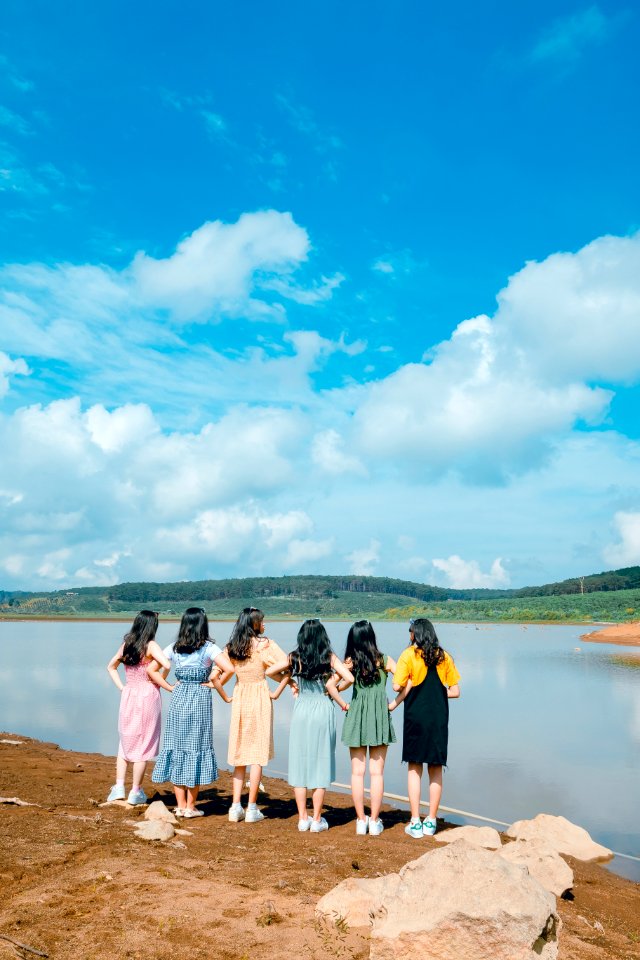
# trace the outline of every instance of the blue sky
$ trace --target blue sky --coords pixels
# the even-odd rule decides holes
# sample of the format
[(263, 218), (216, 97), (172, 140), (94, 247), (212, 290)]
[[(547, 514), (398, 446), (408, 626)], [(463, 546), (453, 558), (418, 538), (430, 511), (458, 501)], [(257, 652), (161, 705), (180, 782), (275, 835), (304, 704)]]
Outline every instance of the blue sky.
[(521, 586), (640, 562), (639, 386), (640, 372), (640, 216), (638, 96), (639, 15), (631, 3), (540, 3), (439, 6), (419, 3), (227, 4), (195, 2), (52, 4), (8, 1), (0, 33), (0, 587), (33, 589), (128, 580), (314, 572), (375, 573), (455, 586)]

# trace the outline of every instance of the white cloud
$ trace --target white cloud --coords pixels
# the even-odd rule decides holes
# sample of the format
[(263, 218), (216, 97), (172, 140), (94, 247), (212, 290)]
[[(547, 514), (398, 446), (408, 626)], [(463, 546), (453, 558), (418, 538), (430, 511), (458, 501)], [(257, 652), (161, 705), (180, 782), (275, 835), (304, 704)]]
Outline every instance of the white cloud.
[(458, 589), (507, 587), (510, 582), (509, 576), (502, 564), (501, 558), (497, 558), (493, 561), (489, 573), (483, 573), (477, 561), (465, 561), (459, 556), (454, 554), (447, 559), (433, 559), (432, 563), (434, 568), (444, 573), (447, 580), (447, 586)]
[(602, 237), (575, 253), (554, 254), (541, 263), (528, 263), (498, 296), (498, 309), (493, 317), (481, 316), (460, 323), (450, 338), (428, 351), (422, 364), (406, 364), (383, 379), (344, 394), (353, 414), (353, 445), (365, 455), (404, 459), (405, 467), (433, 474), (452, 469), (472, 480), (493, 482), (543, 464), (555, 439), (568, 435), (576, 423), (597, 424), (606, 416), (612, 395), (607, 385), (638, 382), (640, 374), (640, 235), (624, 238)]
[(380, 559), (380, 552), (381, 544), (379, 540), (372, 538), (367, 546), (355, 550), (347, 555), (345, 559), (349, 565), (350, 571), (357, 575), (370, 575), (374, 573), (378, 566)]
[(394, 274), (394, 269), (393, 264), (389, 260), (383, 259), (377, 259), (372, 266), (372, 270), (378, 272), (385, 274)]
[(21, 358), (14, 360), (5, 353), (0, 350), (0, 398), (4, 397), (8, 392), (10, 385), (9, 377), (12, 375), (20, 375), (27, 376), (31, 373), (25, 361)]
[(605, 562), (615, 568), (638, 565), (640, 561), (640, 512), (620, 511), (615, 514), (614, 525), (620, 539), (618, 543), (608, 545), (603, 552)]
[(282, 315), (281, 308), (252, 297), (256, 272), (287, 274), (307, 259), (310, 244), (306, 231), (295, 223), (290, 214), (268, 210), (242, 215), (235, 224), (225, 224), (220, 221), (206, 223), (180, 242), (172, 255), (164, 259), (156, 259), (144, 253), (136, 254), (129, 272), (135, 284), (136, 293), (147, 305), (171, 310), (182, 321), (212, 319), (222, 315), (277, 319)]
[(367, 470), (360, 460), (344, 450), (344, 440), (336, 430), (328, 429), (317, 434), (313, 439), (311, 447), (311, 455), (314, 463), (330, 474), (337, 475), (352, 473), (362, 476), (367, 476)]
[(576, 61), (588, 47), (601, 43), (611, 35), (614, 24), (600, 9), (596, 3), (584, 9), (568, 16), (559, 18), (544, 31), (531, 53), (530, 58), (532, 62), (559, 61), (564, 63)]

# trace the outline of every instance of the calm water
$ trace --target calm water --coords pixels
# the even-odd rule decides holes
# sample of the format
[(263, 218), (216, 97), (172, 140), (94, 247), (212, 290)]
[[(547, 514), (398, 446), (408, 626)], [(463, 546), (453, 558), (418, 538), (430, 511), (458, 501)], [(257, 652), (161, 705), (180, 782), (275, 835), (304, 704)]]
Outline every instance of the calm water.
[[(581, 627), (447, 624), (437, 628), (442, 644), (452, 653), (462, 677), (460, 701), (451, 701), (449, 759), (443, 800), (446, 805), (507, 822), (544, 812), (560, 814), (585, 827), (596, 840), (618, 851), (640, 857), (640, 650), (582, 643), (579, 638)], [(125, 624), (101, 623), (0, 622), (0, 729), (55, 742), (66, 748), (114, 754), (118, 746), (117, 726), (118, 694), (104, 669), (126, 630)], [(275, 705), (275, 758), (267, 772), (271, 775), (285, 775), (292, 699), (287, 689)], [(396, 657), (409, 641), (406, 623), (375, 623), (380, 648)], [(406, 770), (400, 762), (401, 743), (389, 747), (385, 789), (406, 796)], [(215, 752), (225, 762), (229, 707), (214, 694)], [(266, 630), (286, 651), (294, 646), (299, 623), (271, 623)], [(337, 742), (337, 782), (349, 783), (349, 752)], [(336, 651), (342, 655), (348, 624), (326, 624)], [(640, 881), (640, 864), (615, 858), (612, 868)], [(211, 631), (221, 647), (227, 640), (232, 624), (214, 623)], [(163, 646), (175, 639), (177, 624), (161, 624), (158, 639)], [(399, 742), (402, 730), (402, 707), (393, 714)]]

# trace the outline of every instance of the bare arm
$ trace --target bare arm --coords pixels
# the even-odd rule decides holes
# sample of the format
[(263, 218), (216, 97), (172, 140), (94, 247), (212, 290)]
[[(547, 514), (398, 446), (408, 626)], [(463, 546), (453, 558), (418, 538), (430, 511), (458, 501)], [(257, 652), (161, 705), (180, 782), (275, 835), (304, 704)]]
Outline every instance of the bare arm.
[(458, 684), (454, 684), (447, 689), (447, 694), (448, 698), (453, 699), (460, 697), (460, 689)]
[(156, 641), (150, 641), (147, 647), (147, 656), (151, 657), (154, 660), (168, 672), (171, 668), (171, 664)]
[[(354, 680), (349, 681), (341, 678), (339, 679), (336, 677), (337, 682), (336, 687), (339, 692), (345, 691), (353, 684)], [(344, 664), (349, 671), (352, 671), (353, 666), (351, 658), (347, 658), (344, 662)]]
[(228, 703), (232, 703), (233, 695), (229, 696), (224, 690), (224, 685), (230, 678), (232, 674), (227, 672), (221, 674), (218, 672), (213, 672), (209, 681), (204, 686), (210, 686), (215, 689), (224, 702)]
[(114, 656), (109, 662), (107, 666), (107, 670), (113, 682), (120, 691), (124, 690), (124, 685), (118, 673), (118, 667), (122, 661), (123, 647), (125, 645), (121, 645), (119, 649)]
[(412, 681), (409, 679), (403, 688), (397, 687), (394, 683), (394, 690), (399, 690), (394, 699), (394, 700), (389, 703), (389, 709), (392, 713), (397, 707), (406, 697), (412, 686)]
[(265, 674), (269, 677), (278, 680), (282, 679), (285, 674), (288, 678), (290, 675), (290, 671), (289, 658), (278, 661), (266, 669)]
[(288, 686), (291, 682), (291, 677), (284, 677), (280, 682), (275, 690), (270, 690), (270, 698), (273, 700), (277, 700), (287, 685)]
[(334, 673), (326, 683), (326, 689), (328, 693), (345, 713), (348, 709), (348, 705), (340, 695), (338, 688), (338, 684), (341, 680), (347, 682), (350, 686), (354, 680), (353, 675), (346, 665), (334, 654), (331, 659), (331, 666), (334, 671)]
[(172, 685), (167, 682), (166, 678), (170, 670), (160, 666), (154, 659), (147, 668), (147, 673), (150, 678), (156, 685), (169, 692), (173, 692), (176, 684)]

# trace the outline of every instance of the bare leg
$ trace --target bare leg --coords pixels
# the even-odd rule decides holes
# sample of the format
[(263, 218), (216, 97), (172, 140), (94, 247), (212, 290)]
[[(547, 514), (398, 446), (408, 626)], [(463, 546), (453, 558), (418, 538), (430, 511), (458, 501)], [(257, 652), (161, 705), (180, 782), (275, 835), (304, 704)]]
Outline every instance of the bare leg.
[(233, 779), (232, 783), (233, 789), (233, 804), (241, 804), (242, 798), (242, 794), (246, 772), (246, 766), (235, 766), (233, 774)]
[(182, 786), (174, 785), (174, 789), (176, 800), (176, 805), (178, 809), (184, 809), (187, 804), (187, 793), (186, 788)]
[(195, 809), (195, 804), (198, 796), (199, 790), (199, 785), (194, 787), (186, 787), (186, 801), (185, 808), (191, 810)]
[(360, 820), (365, 820), (364, 798), (364, 780), (366, 765), (366, 747), (350, 747), (351, 761), (351, 782), (352, 796), (357, 818)]
[(443, 769), (442, 765), (432, 765), (428, 765), (429, 783), (429, 819), (436, 821), (438, 809), (441, 801), (443, 777)]
[(249, 799), (249, 803), (253, 804), (257, 803), (259, 787), (262, 775), (262, 766), (252, 763), (250, 771)]
[(294, 787), (294, 794), (298, 811), (299, 820), (306, 820), (308, 816), (306, 804), (307, 802), (307, 789), (304, 787)]
[(370, 748), (369, 756), (371, 820), (378, 821), (381, 806), (383, 801), (384, 785), (384, 768), (387, 751), (387, 745), (382, 745)]
[(412, 818), (419, 818), (420, 806), (421, 779), (423, 771), (423, 763), (408, 763), (408, 792), (410, 805), (410, 809)]
[(137, 761), (133, 763), (133, 775), (132, 790), (136, 790), (140, 788), (144, 777), (147, 765), (147, 761)]
[(321, 816), (326, 790), (325, 788), (315, 788), (312, 793), (313, 811), (313, 818), (315, 821), (319, 821)]
[(118, 754), (117, 758), (116, 767), (116, 780), (124, 782), (126, 777), (127, 769), (127, 762), (124, 757)]

